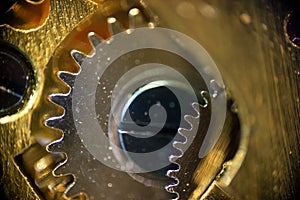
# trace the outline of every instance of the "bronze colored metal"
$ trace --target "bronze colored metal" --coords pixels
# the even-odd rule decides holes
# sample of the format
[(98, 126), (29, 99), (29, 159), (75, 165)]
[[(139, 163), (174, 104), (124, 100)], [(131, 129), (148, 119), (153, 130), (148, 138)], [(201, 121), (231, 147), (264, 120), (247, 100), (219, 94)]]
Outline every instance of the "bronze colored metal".
[(0, 22), (0, 26), (5, 25), (14, 29), (15, 30), (27, 32), (37, 29), (43, 25), (44, 25), (49, 16), (50, 8), (50, 2), (49, 0), (35, 1), (30, 1), (20, 0), (15, 3), (3, 16), (1, 16)]
[[(209, 183), (203, 183), (203, 177), (208, 171), (217, 168), (202, 168), (191, 172), (196, 187), (188, 199), (295, 199), (299, 197), (300, 163), (300, 122), (299, 77), (300, 49), (290, 41), (286, 33), (286, 18), (293, 9), (286, 1), (255, 0), (250, 2), (245, 0), (208, 1), (200, 0), (191, 0), (187, 1), (177, 0), (170, 1), (152, 0), (145, 1), (151, 10), (159, 17), (161, 26), (182, 32), (197, 40), (210, 54), (217, 65), (231, 94), (238, 106), (237, 112), (241, 122), (241, 136), (238, 150), (232, 159), (224, 164)], [(37, 177), (31, 164), (20, 164), (35, 161), (31, 156), (26, 157), (20, 162), (19, 155), (26, 155), (33, 146), (36, 150), (31, 155), (36, 155), (54, 168), (52, 163), (59, 164), (61, 160), (55, 160), (52, 154), (39, 147), (36, 143), (46, 146), (62, 136), (60, 131), (48, 128), (43, 124), (47, 118), (63, 114), (63, 109), (50, 102), (48, 96), (54, 93), (66, 93), (70, 90), (57, 77), (58, 71), (78, 72), (78, 68), (69, 55), (69, 51), (75, 48), (89, 54), (91, 50), (86, 36), (89, 31), (93, 31), (105, 38), (110, 37), (105, 27), (105, 22), (100, 20), (112, 15), (117, 9), (130, 7), (127, 1), (116, 1), (110, 0), (102, 1), (64, 0), (58, 1), (50, 0), (51, 9), (48, 21), (39, 20), (27, 27), (21, 25), (15, 29), (0, 27), (0, 38), (17, 46), (28, 54), (36, 70), (37, 87), (31, 98), (20, 112), (14, 115), (0, 118), (0, 152), (3, 175), (1, 182), (5, 192), (10, 198), (19, 199), (59, 199), (51, 194), (64, 193), (70, 182), (49, 193), (38, 186), (32, 180)], [(207, 162), (213, 165), (215, 157), (207, 157)], [(29, 28), (36, 28), (28, 33), (22, 31)], [(120, 20), (126, 26), (126, 19), (120, 16)], [(66, 39), (61, 46), (60, 44), (68, 34), (71, 39)], [(55, 50), (57, 56), (49, 62)], [(86, 21), (78, 26), (81, 20)], [(225, 144), (230, 142), (225, 138)], [(48, 170), (46, 174), (53, 175)]]
[[(224, 2), (214, 1), (189, 1), (189, 12), (202, 13), (191, 17), (182, 15), (174, 11), (182, 1), (173, 1), (167, 5), (175, 9), (164, 9), (163, 2), (159, 1), (151, 1), (149, 5), (162, 20), (168, 18), (173, 20), (163, 22), (169, 27), (187, 33), (198, 40), (208, 51), (216, 62), (226, 83), (239, 107), (238, 112), (241, 120), (242, 138), (239, 150), (232, 161), (227, 164), (217, 181), (219, 185), (229, 191), (229, 194), (238, 199), (294, 199), (299, 196), (299, 130), (299, 49), (290, 43), (285, 34), (285, 19), (291, 9), (285, 2), (254, 1), (250, 3), (246, 1), (228, 1)], [(203, 191), (196, 189), (190, 199), (197, 199), (201, 197)]]
[[(1, 186), (9, 197), (15, 199), (39, 199), (41, 194), (31, 181), (21, 171), (20, 166), (16, 163), (15, 158), (37, 141), (35, 130), (31, 128), (31, 124), (37, 130), (44, 134), (44, 140), (52, 141), (61, 136), (61, 132), (45, 127), (44, 122), (48, 117), (58, 115), (63, 113), (62, 109), (49, 102), (47, 95), (59, 91), (64, 91), (65, 87), (62, 83), (53, 81), (55, 69), (44, 69), (47, 63), (60, 42), (71, 30), (75, 28), (78, 23), (96, 9), (96, 4), (84, 1), (78, 1), (60, 0), (60, 1), (50, 1), (51, 9), (49, 18), (44, 26), (40, 27), (34, 31), (26, 33), (21, 31), (17, 31), (8, 27), (0, 27), (0, 39), (11, 43), (19, 48), (28, 55), (32, 62), (35, 72), (35, 76), (37, 80), (37, 87), (29, 101), (26, 104), (17, 114), (10, 116), (6, 116), (0, 119), (0, 148), (1, 162), (3, 169), (3, 176), (1, 182)], [(39, 105), (43, 107), (34, 115), (33, 113)], [(46, 91), (46, 94), (42, 96), (43, 91)]]

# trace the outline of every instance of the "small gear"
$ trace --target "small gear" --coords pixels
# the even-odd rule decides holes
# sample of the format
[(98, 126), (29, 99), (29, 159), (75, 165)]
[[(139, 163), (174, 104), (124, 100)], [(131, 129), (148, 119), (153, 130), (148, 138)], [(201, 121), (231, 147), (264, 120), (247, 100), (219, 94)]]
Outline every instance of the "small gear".
[[(71, 92), (65, 95), (56, 94), (51, 97), (52, 101), (64, 107), (65, 116), (48, 121), (49, 126), (61, 129), (64, 133), (64, 138), (52, 147), (57, 151), (66, 151), (69, 160), (56, 172), (67, 173), (71, 172), (76, 176), (75, 187), (70, 189), (69, 194), (84, 192), (92, 199), (109, 199), (124, 198), (125, 192), (128, 199), (140, 199), (147, 195), (154, 199), (175, 199), (180, 196), (174, 192), (173, 187), (182, 184), (174, 181), (179, 179), (172, 176), (172, 172), (181, 171), (186, 167), (193, 171), (197, 168), (198, 156), (205, 156), (215, 144), (220, 134), (225, 116), (224, 102), (226, 102), (222, 80), (213, 61), (199, 44), (187, 36), (178, 32), (167, 29), (156, 27), (154, 22), (146, 23), (148, 28), (138, 28), (144, 23), (141, 19), (140, 11), (136, 8), (129, 10), (129, 19), (130, 28), (124, 31), (117, 20), (112, 17), (107, 18), (108, 28), (112, 37), (105, 41), (92, 32), (88, 34), (89, 40), (95, 51), (89, 56), (76, 50), (71, 51), (72, 56), (81, 69), (79, 73), (73, 74), (66, 72), (60, 72), (60, 78), (71, 87)], [(195, 159), (191, 166), (179, 160), (187, 160), (183, 153), (189, 150), (190, 145), (194, 145), (192, 153)], [(187, 136), (183, 134), (183, 128), (187, 128), (189, 124), (193, 125)], [(189, 117), (197, 111), (196, 122), (191, 123)], [(173, 159), (177, 158), (179, 162)]]
[[(68, 192), (69, 196), (75, 194), (82, 192), (87, 193), (90, 199), (141, 199), (146, 196), (150, 196), (155, 199), (172, 199), (174, 195), (169, 193), (163, 188), (174, 180), (166, 176), (160, 176), (160, 178), (153, 174), (147, 175), (142, 175), (131, 173), (122, 172), (109, 167), (98, 161), (86, 148), (78, 134), (75, 125), (76, 119), (73, 121), (74, 112), (81, 111), (72, 108), (72, 103), (74, 96), (74, 85), (78, 74), (73, 74), (66, 72), (61, 72), (59, 77), (72, 88), (68, 95), (55, 94), (51, 96), (52, 101), (65, 108), (65, 115), (60, 118), (49, 119), (47, 124), (52, 127), (61, 129), (64, 133), (63, 139), (49, 148), (53, 151), (64, 151), (68, 156), (68, 161), (55, 172), (58, 173), (72, 173), (76, 176), (75, 185)], [(145, 19), (143, 21), (140, 11), (136, 8), (129, 10), (130, 28), (125, 34), (130, 33), (135, 28), (145, 25)], [(112, 36), (124, 30), (115, 18), (109, 17), (107, 21)], [(84, 72), (83, 63), (89, 57), (78, 51), (74, 50), (72, 53), (73, 58), (82, 68), (80, 73)], [(100, 37), (93, 33), (89, 33), (88, 37), (92, 46), (97, 50), (101, 51), (98, 46), (104, 42)], [(103, 160), (110, 160), (117, 163), (111, 148), (107, 146), (107, 150), (112, 154), (103, 156)], [(99, 115), (99, 123), (107, 129), (107, 115)], [(150, 29), (154, 27), (154, 22), (147, 23), (150, 27)], [(115, 37), (111, 37), (108, 42), (114, 42)], [(108, 87), (106, 84), (101, 87)], [(97, 52), (91, 56), (97, 55)], [(109, 61), (108, 57), (105, 61)], [(110, 95), (108, 93), (106, 97)]]
[[(168, 176), (175, 178), (177, 182), (168, 186), (167, 189), (171, 192), (176, 194), (178, 199), (199, 199), (205, 192), (214, 180), (219, 180), (223, 175), (226, 169), (230, 167), (231, 163), (230, 161), (236, 153), (239, 145), (240, 131), (240, 125), (239, 120), (235, 106), (235, 104), (232, 100), (228, 100), (227, 105), (226, 119), (220, 137), (215, 145), (205, 157), (199, 157), (198, 153), (204, 140), (207, 130), (208, 123), (207, 119), (209, 119), (211, 114), (209, 111), (211, 106), (209, 94), (203, 91), (203, 96), (206, 101), (206, 104), (198, 105), (194, 102), (193, 106), (196, 114), (192, 115), (190, 114), (185, 116), (185, 120), (190, 124), (189, 128), (180, 128), (179, 133), (187, 139), (184, 143), (180, 142), (175, 142), (173, 146), (183, 152), (179, 155), (170, 157), (170, 160), (179, 165), (179, 169), (169, 171)], [(190, 140), (193, 142), (187, 150), (186, 148), (185, 142)], [(191, 138), (190, 135), (196, 135), (196, 138)], [(199, 122), (203, 122), (200, 125)]]

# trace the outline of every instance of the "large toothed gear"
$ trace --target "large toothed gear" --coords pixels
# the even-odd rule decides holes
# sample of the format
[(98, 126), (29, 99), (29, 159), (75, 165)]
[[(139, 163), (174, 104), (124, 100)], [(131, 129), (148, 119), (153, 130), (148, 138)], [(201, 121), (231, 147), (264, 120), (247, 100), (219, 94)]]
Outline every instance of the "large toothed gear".
[[(214, 146), (221, 133), (226, 111), (226, 101), (224, 85), (215, 64), (203, 48), (197, 42), (185, 35), (175, 31), (156, 27), (154, 22), (146, 23), (147, 27), (137, 28), (145, 25), (138, 9), (134, 8), (129, 11), (130, 28), (125, 31), (114, 17), (107, 18), (108, 27), (112, 37), (105, 41), (92, 32), (87, 35), (94, 50), (89, 56), (76, 50), (71, 51), (71, 55), (81, 69), (77, 74), (65, 72), (60, 72), (60, 78), (70, 86), (71, 92), (65, 95), (57, 94), (53, 95), (51, 100), (65, 108), (65, 116), (47, 121), (49, 126), (61, 129), (64, 133), (63, 139), (53, 146), (52, 150), (66, 152), (68, 160), (56, 173), (73, 173), (76, 178), (74, 187), (68, 193), (72, 195), (81, 192), (87, 193), (90, 199), (141, 199), (148, 196), (154, 199), (175, 199), (179, 198), (181, 191), (176, 191), (176, 187), (180, 186), (185, 180), (192, 180), (192, 173), (187, 177), (180, 174), (188, 169), (194, 172), (199, 162)], [(189, 151), (191, 146), (193, 155), (185, 156), (185, 151)], [(192, 162), (186, 163), (189, 156), (195, 158)], [(196, 116), (193, 121), (190, 116)]]
[[(93, 33), (89, 33), (88, 37), (92, 46), (94, 47), (95, 51), (93, 55), (89, 56), (75, 50), (71, 52), (74, 59), (81, 67), (81, 72), (78, 74), (73, 74), (66, 72), (60, 72), (60, 78), (72, 88), (69, 94), (55, 94), (51, 96), (52, 101), (64, 107), (65, 109), (65, 115), (61, 118), (55, 118), (48, 120), (48, 125), (60, 129), (64, 132), (64, 137), (59, 143), (55, 144), (51, 147), (51, 151), (62, 151), (67, 153), (68, 161), (55, 172), (57, 174), (73, 173), (76, 178), (74, 186), (68, 192), (68, 196), (82, 192), (87, 193), (90, 199), (141, 199), (146, 196), (150, 196), (156, 199), (170, 199), (174, 197), (163, 188), (174, 180), (166, 176), (160, 180), (144, 177), (136, 174), (119, 171), (112, 168), (108, 167), (97, 160), (86, 148), (82, 142), (82, 140), (76, 132), (75, 120), (73, 121), (72, 101), (74, 101), (73, 92), (74, 94), (74, 82), (84, 71), (83, 63), (87, 58), (91, 58), (97, 56), (97, 51), (100, 51), (99, 44), (103, 44), (104, 41), (98, 36)], [(128, 34), (136, 27), (145, 25), (145, 20), (141, 21), (141, 16), (138, 9), (135, 8), (129, 11), (129, 16), (131, 28), (124, 34)], [(112, 35), (124, 31), (116, 19), (111, 17), (106, 20)], [(104, 160), (114, 160), (113, 154), (104, 156)], [(155, 22), (148, 23), (150, 28), (153, 28)], [(106, 114), (100, 117), (107, 121)], [(108, 42), (112, 42), (116, 38), (112, 37)], [(108, 151), (113, 152), (110, 148), (106, 147)], [(108, 57), (105, 61), (109, 61)], [(103, 121), (103, 126), (106, 126)]]

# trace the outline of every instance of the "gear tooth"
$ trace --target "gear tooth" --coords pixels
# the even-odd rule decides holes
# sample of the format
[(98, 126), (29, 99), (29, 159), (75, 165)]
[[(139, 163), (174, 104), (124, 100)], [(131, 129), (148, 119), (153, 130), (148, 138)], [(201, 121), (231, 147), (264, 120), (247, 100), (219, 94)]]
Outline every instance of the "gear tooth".
[(54, 94), (56, 95), (52, 95), (50, 98), (51, 101), (56, 104), (62, 107), (63, 107), (65, 103), (64, 102), (68, 99), (66, 94)]
[(18, 158), (19, 162), (21, 162), (23, 167), (24, 172), (34, 179), (35, 184), (45, 196), (46, 199), (68, 199), (73, 200), (73, 198), (66, 198), (65, 194), (74, 183), (75, 181), (75, 177), (69, 174), (67, 175), (55, 175), (54, 172), (56, 168), (62, 165), (66, 160), (66, 154), (54, 152), (50, 152), (44, 148), (44, 147), (37, 143), (35, 143), (28, 149), (23, 152)]
[[(174, 164), (178, 166), (178, 167), (179, 168), (170, 170), (167, 172), (167, 176), (174, 180), (174, 183), (167, 185), (165, 188), (168, 192), (174, 194), (174, 198), (172, 198), (172, 200), (176, 200), (179, 199), (180, 196), (179, 193), (174, 190), (175, 187), (179, 184), (179, 180), (176, 176), (176, 174), (181, 168), (181, 167), (175, 160), (183, 156), (183, 152), (173, 143), (173, 147), (181, 152), (180, 155), (177, 156), (173, 155), (169, 156), (169, 161)], [(180, 143), (179, 141), (178, 144)]]
[(209, 92), (205, 91), (201, 91), (201, 93), (200, 93), (202, 97), (203, 101), (204, 102), (199, 103), (200, 107), (202, 108), (206, 108), (208, 106), (209, 102), (210, 96)]
[(130, 29), (134, 29), (140, 27), (144, 27), (146, 23), (144, 17), (138, 8), (133, 8), (129, 11), (128, 16), (129, 14), (129, 25)]
[(177, 170), (170, 170), (167, 172), (167, 176), (173, 179), (176, 182), (173, 184), (171, 184), (165, 187), (165, 188), (169, 193), (174, 194), (174, 198), (173, 196), (172, 200), (178, 200), (180, 196), (179, 193), (174, 190), (174, 186), (175, 188), (179, 183), (179, 179), (177, 178), (176, 177), (174, 174), (179, 171), (180, 167), (177, 163), (177, 165), (179, 166), (179, 169)]
[(46, 120), (46, 122), (51, 121), (52, 121), (52, 118), (61, 118), (65, 113), (65, 109), (66, 103), (69, 99), (68, 95), (70, 94), (70, 90), (69, 93), (65, 94), (60, 94), (62, 93), (57, 94), (53, 94), (49, 97), (51, 102), (62, 109), (64, 109), (64, 111), (62, 115), (58, 116), (58, 115), (52, 117), (48, 117), (50, 118)]
[(225, 87), (223, 84), (214, 79), (213, 79), (211, 80), (210, 81), (210, 88), (214, 91), (212, 95), (211, 93), (213, 99), (214, 98), (215, 98), (220, 95), (225, 95), (226, 88)]
[(123, 31), (124, 30), (120, 24), (117, 20), (117, 19), (113, 17), (109, 17), (107, 20), (108, 26), (109, 26), (109, 30), (112, 36), (113, 35), (117, 34)]
[(150, 17), (150, 22), (146, 20), (146, 18), (141, 11), (137, 8), (131, 8), (128, 14), (129, 18), (129, 31), (133, 31), (136, 28), (145, 27), (154, 28), (156, 25), (157, 24), (155, 19), (153, 18), (152, 20)]
[(66, 153), (60, 152), (52, 152), (52, 154), (55, 159), (56, 164), (57, 163), (61, 163), (64, 162), (67, 158), (67, 157)]
[[(70, 116), (69, 115), (68, 111), (66, 111), (66, 108), (70, 107), (70, 97), (71, 96), (62, 94), (58, 94), (56, 95), (51, 97), (51, 101), (60, 106), (64, 108), (64, 114), (60, 116), (57, 116), (49, 118), (46, 122), (46, 124), (47, 126), (52, 128), (61, 130), (63, 133), (61, 134), (64, 134), (65, 128), (66, 119)], [(61, 140), (63, 136), (59, 139)]]
[(174, 194), (174, 196), (172, 199), (172, 200), (176, 200), (179, 199), (180, 196), (179, 193), (174, 190), (175, 187), (179, 184), (179, 180), (176, 176), (176, 173), (180, 171), (181, 167), (180, 164), (176, 163), (176, 159), (177, 159), (183, 156), (183, 151), (182, 151), (180, 146), (177, 145), (183, 145), (186, 141), (187, 139), (185, 135), (181, 133), (181, 128), (180, 130), (179, 128), (178, 133), (185, 138), (185, 140), (184, 142), (180, 142), (176, 141), (173, 143), (173, 147), (180, 152), (178, 155), (173, 155), (169, 156), (169, 161), (174, 164), (178, 166), (178, 168), (176, 169), (172, 169), (167, 172), (167, 176), (173, 179), (175, 183), (167, 185), (165, 188), (169, 193)]
[[(203, 106), (198, 103), (198, 102), (194, 102), (193, 104), (192, 102), (192, 106), (194, 110), (195, 110), (197, 114), (196, 118), (200, 117), (200, 111), (199, 107), (201, 107)], [(205, 98), (204, 100), (206, 103), (207, 105), (207, 101)]]
[(80, 52), (76, 50), (72, 50), (71, 53), (71, 54), (73, 58), (80, 67), (81, 65), (85, 59), (86, 57), (86, 55), (81, 52)]
[(180, 129), (182, 130), (191, 131), (193, 129), (193, 125), (196, 123), (197, 125), (197, 119), (198, 119), (200, 115), (199, 116), (199, 112), (197, 112), (197, 116), (195, 117), (191, 115), (185, 115), (184, 117), (185, 121), (189, 123), (190, 126), (189, 129)]
[(74, 85), (74, 81), (76, 77), (75, 75), (67, 72), (60, 72), (59, 74), (59, 78), (63, 81), (68, 85), (71, 87)]
[[(177, 150), (182, 149), (186, 142), (186, 138), (184, 137), (185, 138), (185, 142), (179, 142), (175, 141), (173, 144), (173, 147)], [(183, 154), (181, 151), (180, 155), (175, 157), (176, 160), (177, 158), (182, 156)], [(186, 135), (182, 133), (182, 130), (180, 130), (180, 134), (182, 135)]]
[(97, 46), (103, 41), (100, 36), (99, 36), (95, 33), (94, 32), (90, 32), (88, 35), (89, 40), (91, 44), (94, 48)]
[(191, 127), (187, 128), (179, 128), (178, 131), (179, 135), (183, 136), (185, 139), (185, 141), (176, 141), (173, 143), (173, 147), (181, 152), (180, 153), (179, 155), (173, 155), (169, 157), (170, 162), (174, 163), (174, 164), (178, 165), (179, 168), (175, 170), (169, 170), (167, 174), (167, 176), (177, 181), (175, 182), (177, 183), (166, 186), (166, 190), (171, 193), (175, 194), (177, 196), (172, 200), (176, 200), (180, 198), (180, 194), (179, 193), (175, 191), (176, 186), (180, 185), (179, 184), (179, 180), (176, 176), (176, 173), (179, 172), (181, 167), (179, 163), (176, 162), (176, 160), (183, 156), (184, 152), (184, 147), (188, 140), (188, 135), (191, 130), (192, 132), (193, 126), (194, 125), (196, 121), (196, 124), (200, 116), (200, 111), (199, 106), (201, 106), (198, 102), (194, 102), (193, 104), (192, 102), (192, 106), (195, 111), (195, 116), (189, 115), (185, 115), (184, 118), (185, 120), (189, 125)]
[[(54, 129), (58, 129), (61, 130), (59, 126), (60, 122), (64, 119), (63, 116), (59, 116), (57, 117), (53, 117), (47, 120), (46, 124), (49, 128), (50, 127)], [(61, 137), (59, 140), (60, 140), (63, 138)], [(55, 143), (57, 141), (56, 139)]]
[(47, 188), (46, 194), (48, 194), (49, 199), (54, 199), (73, 200), (88, 200), (88, 196), (84, 193), (80, 193), (74, 196), (70, 197), (66, 196), (67, 191), (75, 184), (75, 179), (74, 175), (69, 174), (67, 175), (63, 175), (55, 176), (55, 179), (49, 177), (45, 177), (42, 179), (36, 181), (37, 185), (41, 187)]
[(70, 175), (63, 175), (55, 176), (55, 179), (54, 179), (50, 177), (44, 177), (36, 181), (37, 185), (40, 187), (48, 187), (50, 191), (50, 193), (55, 194), (56, 199), (62, 199), (62, 198), (69, 189), (70, 188), (74, 185), (75, 179), (75, 177), (74, 176), (69, 174)]

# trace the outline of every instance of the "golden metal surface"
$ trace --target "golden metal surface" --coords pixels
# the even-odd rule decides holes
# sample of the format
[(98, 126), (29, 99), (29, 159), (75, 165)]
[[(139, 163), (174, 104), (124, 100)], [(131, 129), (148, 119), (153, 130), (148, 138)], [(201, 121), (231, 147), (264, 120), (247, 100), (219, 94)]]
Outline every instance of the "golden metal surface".
[[(290, 11), (284, 2), (272, 3), (263, 0), (250, 2), (246, 1), (212, 1), (208, 3), (204, 1), (190, 1), (188, 12), (197, 14), (190, 16), (174, 12), (179, 6), (181, 1), (164, 2), (156, 0), (150, 2), (150, 6), (159, 17), (163, 19), (167, 26), (188, 34), (199, 41), (208, 51), (216, 62), (229, 89), (237, 102), (242, 125), (242, 134), (248, 134), (251, 129), (248, 146), (244, 136), (239, 151), (218, 181), (225, 188), (227, 187), (231, 195), (239, 199), (292, 199), (299, 195), (299, 180), (300, 174), (299, 169), (300, 161), (299, 148), (300, 144), (299, 135), (299, 49), (290, 43), (285, 34), (284, 20)], [(192, 199), (200, 197), (202, 193), (196, 192)], [(165, 9), (164, 3), (174, 9)], [(243, 163), (240, 162), (248, 152)], [(242, 168), (233, 176), (240, 167)]]
[(46, 1), (42, 1), (39, 3), (35, 3), (24, 1), (17, 1), (12, 7), (0, 20), (0, 25), (4, 25), (10, 27), (15, 30), (27, 32), (32, 31), (39, 28), (45, 23), (48, 18), (50, 10), (50, 4), (49, 0), (44, 0)]
[[(4, 27), (0, 27), (0, 39), (7, 41), (17, 46), (29, 56), (33, 64), (37, 81), (37, 87), (30, 101), (22, 111), (12, 116), (1, 118), (0, 128), (1, 138), (0, 151), (4, 174), (2, 181), (4, 183), (4, 189), (7, 194), (15, 199), (38, 199), (38, 193), (33, 188), (25, 176), (21, 172), (15, 161), (15, 157), (20, 154), (23, 150), (28, 148), (35, 140), (32, 136), (35, 130), (31, 130), (31, 123), (35, 124), (34, 127), (44, 133), (50, 135), (50, 138), (54, 138), (51, 129), (47, 128), (43, 125), (43, 120), (48, 117), (44, 115), (57, 115), (62, 114), (62, 109), (59, 109), (45, 99), (41, 99), (41, 94), (44, 88), (50, 92), (56, 92), (61, 84), (49, 85), (44, 86), (45, 78), (44, 73), (45, 67), (53, 52), (64, 37), (85, 17), (95, 10), (96, 6), (94, 3), (83, 1), (74, 1), (62, 0), (60, 1), (51, 1), (50, 5), (51, 9), (49, 18), (44, 26), (35, 31), (27, 33), (16, 31), (12, 29)], [(43, 107), (35, 117), (32, 113), (41, 103)]]
[[(204, 167), (194, 173), (194, 182), (198, 185), (190, 199), (293, 199), (299, 196), (300, 164), (300, 125), (299, 76), (300, 50), (293, 44), (289, 42), (285, 32), (286, 18), (291, 9), (282, 0), (278, 3), (272, 3), (266, 0), (256, 0), (250, 3), (245, 0), (210, 1), (196, 0), (183, 1), (177, 0), (170, 1), (150, 0), (146, 2), (155, 14), (159, 16), (161, 25), (187, 34), (203, 45), (217, 64), (228, 88), (238, 105), (238, 113), (241, 120), (241, 139), (239, 149), (232, 160), (224, 164), (223, 169), (213, 166)], [(63, 114), (62, 108), (55, 106), (48, 100), (48, 96), (53, 93), (65, 93), (69, 90), (56, 76), (59, 70), (77, 72), (78, 68), (69, 55), (70, 50), (75, 49), (88, 53), (92, 50), (88, 43), (86, 35), (90, 31), (94, 31), (104, 38), (109, 36), (108, 32), (100, 27), (105, 27), (105, 22), (97, 19), (104, 19), (126, 4), (110, 0), (105, 1), (99, 0), (93, 2), (80, 0), (50, 0), (51, 9), (49, 18), (43, 26), (34, 31), (25, 33), (6, 27), (0, 27), (0, 39), (8, 41), (23, 50), (32, 59), (37, 79), (37, 88), (28, 104), (22, 111), (15, 115), (0, 119), (0, 152), (4, 173), (3, 181), (5, 192), (15, 199), (39, 199), (42, 195), (21, 171), (15, 158), (37, 141), (42, 145), (46, 145), (55, 140), (61, 138), (61, 132), (45, 127), (42, 123), (49, 117)], [(219, 174), (216, 178), (210, 177), (203, 183), (203, 178), (207, 171), (214, 170), (213, 174)], [(206, 157), (207, 163), (214, 163), (215, 159), (224, 159), (221, 151), (219, 157)], [(123, 17), (119, 18), (128, 28), (127, 20)], [(55, 55), (60, 55), (50, 60), (55, 50), (59, 46)], [(225, 147), (230, 143), (224, 138)], [(83, 20), (87, 20), (79, 26), (76, 25)], [(92, 15), (98, 8), (98, 14)], [(78, 42), (74, 44), (74, 36)], [(209, 181), (213, 183), (208, 187)], [(69, 37), (61, 43), (71, 33)]]

